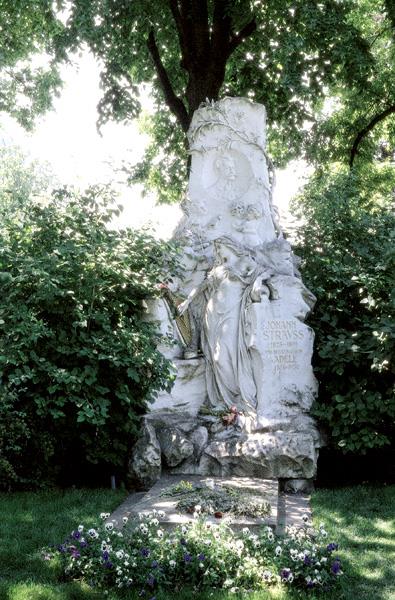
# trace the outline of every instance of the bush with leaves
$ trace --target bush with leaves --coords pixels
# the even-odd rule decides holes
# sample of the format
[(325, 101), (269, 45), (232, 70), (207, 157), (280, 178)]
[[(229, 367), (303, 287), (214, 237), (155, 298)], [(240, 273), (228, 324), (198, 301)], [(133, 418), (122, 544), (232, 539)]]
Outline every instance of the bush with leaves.
[(316, 334), (315, 370), (320, 384), (319, 396), (314, 409), (315, 414), (327, 428), (334, 446), (358, 453), (389, 445), (394, 438), (395, 428), (394, 374), (395, 340), (394, 306), (395, 302), (395, 217), (390, 207), (395, 187), (395, 172), (389, 165), (374, 165), (370, 164), (350, 173), (346, 169), (318, 171), (312, 178), (297, 201), (299, 217), (303, 220), (298, 232), (298, 246), (295, 251), (303, 258), (303, 275), (306, 285), (315, 293), (318, 301), (310, 322)]
[[(158, 336), (153, 324), (144, 321), (144, 298), (154, 296), (161, 272), (176, 268), (176, 252), (169, 244), (157, 242), (147, 234), (129, 229), (118, 231), (108, 228), (109, 222), (117, 211), (110, 191), (104, 188), (93, 188), (80, 196), (64, 190), (56, 192), (47, 206), (30, 200), (19, 210), (6, 213), (0, 226), (0, 400), (2, 407), (0, 415), (0, 451), (9, 473), (0, 483), (3, 488), (13, 484), (33, 485), (52, 479), (68, 465), (80, 466), (95, 462), (103, 467), (103, 472), (122, 472), (139, 427), (139, 417), (157, 391), (171, 385), (172, 374), (170, 364), (157, 350)], [(22, 455), (16, 459), (16, 444)]]

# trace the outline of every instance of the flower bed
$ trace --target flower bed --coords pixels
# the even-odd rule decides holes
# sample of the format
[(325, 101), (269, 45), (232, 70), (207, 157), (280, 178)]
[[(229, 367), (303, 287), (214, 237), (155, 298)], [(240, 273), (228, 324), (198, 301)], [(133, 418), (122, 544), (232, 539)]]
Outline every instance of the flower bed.
[[(161, 529), (160, 520), (165, 514), (154, 511), (150, 516), (140, 515), (140, 519), (130, 522), (125, 517), (123, 529), (117, 530), (111, 522), (103, 522), (97, 527), (86, 531), (83, 525), (79, 526), (64, 543), (44, 552), (45, 560), (53, 560), (56, 555), (60, 557), (64, 573), (68, 578), (83, 580), (93, 587), (98, 587), (105, 590), (113, 587), (133, 589), (152, 598), (158, 588), (170, 588), (174, 590), (186, 585), (196, 588), (225, 588), (233, 592), (260, 589), (275, 583), (308, 589), (317, 588), (326, 589), (334, 583), (342, 572), (340, 560), (334, 553), (338, 548), (335, 542), (328, 543), (326, 533), (322, 525), (315, 531), (307, 521), (302, 529), (289, 528), (285, 537), (276, 537), (270, 527), (263, 527), (258, 535), (246, 528), (240, 533), (233, 532), (228, 523), (223, 521), (218, 525), (208, 524), (202, 516), (197, 517), (188, 525), (170, 531)], [(101, 514), (103, 520), (108, 519), (109, 514)]]

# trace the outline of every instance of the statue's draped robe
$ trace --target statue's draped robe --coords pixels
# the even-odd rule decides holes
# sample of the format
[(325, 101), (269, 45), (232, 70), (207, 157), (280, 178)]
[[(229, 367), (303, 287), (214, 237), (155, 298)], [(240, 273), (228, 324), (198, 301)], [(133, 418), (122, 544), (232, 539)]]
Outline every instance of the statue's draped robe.
[(234, 269), (222, 265), (214, 268), (208, 276), (208, 284), (206, 291), (207, 302), (204, 314), (202, 333), (202, 348), (206, 361), (206, 375), (208, 396), (211, 405), (215, 408), (221, 408), (235, 406), (240, 410), (249, 414), (256, 414), (257, 392), (248, 345), (250, 337), (248, 308), (251, 302), (251, 292), (254, 283), (260, 272), (255, 271), (247, 275), (238, 274)]

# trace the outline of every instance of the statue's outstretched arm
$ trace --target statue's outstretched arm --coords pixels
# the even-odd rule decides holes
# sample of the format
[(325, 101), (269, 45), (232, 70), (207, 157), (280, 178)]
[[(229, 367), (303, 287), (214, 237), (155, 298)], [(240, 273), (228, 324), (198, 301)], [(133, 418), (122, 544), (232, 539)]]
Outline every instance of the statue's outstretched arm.
[(184, 314), (193, 300), (207, 289), (208, 283), (207, 278), (198, 286), (192, 289), (187, 298), (182, 302), (178, 305), (177, 310), (179, 315)]

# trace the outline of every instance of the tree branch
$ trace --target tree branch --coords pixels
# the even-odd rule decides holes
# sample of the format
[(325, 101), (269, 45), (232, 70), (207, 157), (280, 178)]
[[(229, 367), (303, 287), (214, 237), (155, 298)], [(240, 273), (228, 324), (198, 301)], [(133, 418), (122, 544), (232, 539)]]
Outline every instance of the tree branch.
[(349, 164), (350, 170), (353, 166), (354, 162), (360, 144), (363, 139), (378, 123), (382, 121), (391, 114), (395, 114), (395, 105), (392, 105), (380, 113), (376, 114), (366, 126), (357, 134), (350, 152), (350, 157)]
[(187, 26), (186, 18), (184, 9), (183, 15), (181, 12), (178, 4), (178, 0), (168, 0), (168, 2), (176, 27), (178, 35), (182, 59), (181, 64), (184, 68), (188, 69), (190, 61), (190, 55), (187, 32), (188, 27)]
[(190, 123), (190, 119), (184, 104), (181, 100), (175, 93), (165, 68), (161, 60), (153, 31), (151, 28), (147, 41), (147, 45), (153, 61), (167, 105), (176, 117), (182, 127), (183, 131), (187, 131)]
[(219, 58), (226, 54), (228, 50), (229, 43), (231, 32), (231, 18), (227, 13), (227, 9), (229, 2), (228, 0), (214, 0), (213, 19), (213, 28), (211, 38), (211, 53), (215, 58)]
[(196, 62), (203, 62), (209, 60), (210, 45), (209, 22), (207, 0), (191, 0), (191, 17), (194, 24), (193, 28), (194, 40), (194, 44), (196, 55)]
[(256, 30), (257, 26), (256, 20), (254, 19), (248, 23), (242, 28), (238, 34), (232, 36), (229, 45), (229, 55), (248, 37)]

